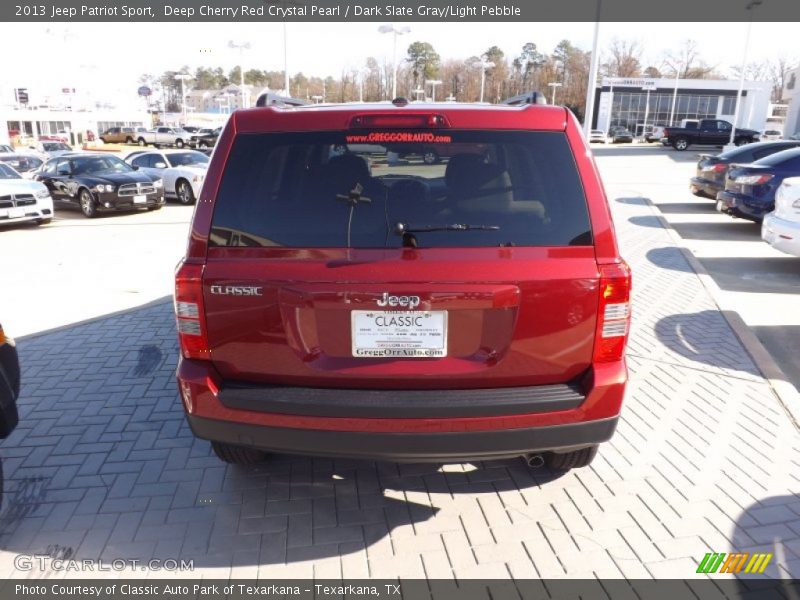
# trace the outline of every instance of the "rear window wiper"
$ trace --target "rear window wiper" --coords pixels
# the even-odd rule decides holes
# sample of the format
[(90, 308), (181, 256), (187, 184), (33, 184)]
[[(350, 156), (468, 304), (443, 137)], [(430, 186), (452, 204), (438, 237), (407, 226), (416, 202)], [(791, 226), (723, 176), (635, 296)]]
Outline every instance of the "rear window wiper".
[(394, 225), (394, 233), (402, 238), (402, 247), (415, 248), (419, 245), (414, 233), (449, 231), (495, 231), (500, 229), (501, 226), (477, 224), (479, 225), (462, 224), (424, 225), (418, 226), (399, 222)]
[(399, 222), (395, 224), (394, 233), (397, 235), (403, 235), (407, 233), (446, 231), (499, 230), (501, 226), (493, 225), (486, 225), (454, 224), (432, 225), (426, 225), (418, 226)]

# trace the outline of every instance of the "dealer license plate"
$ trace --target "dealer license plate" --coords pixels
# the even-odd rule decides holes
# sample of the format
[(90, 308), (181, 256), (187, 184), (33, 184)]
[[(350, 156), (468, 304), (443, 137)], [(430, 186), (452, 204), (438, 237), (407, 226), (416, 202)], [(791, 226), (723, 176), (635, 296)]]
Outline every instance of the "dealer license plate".
[(25, 216), (25, 209), (20, 207), (20, 208), (17, 207), (8, 209), (8, 218), (21, 218)]
[(147, 200), (147, 199), (146, 195), (135, 195), (133, 198), (133, 203), (136, 204), (145, 204)]
[(447, 357), (447, 311), (351, 311), (352, 355), (356, 357), (382, 357), (403, 358), (426, 357)]

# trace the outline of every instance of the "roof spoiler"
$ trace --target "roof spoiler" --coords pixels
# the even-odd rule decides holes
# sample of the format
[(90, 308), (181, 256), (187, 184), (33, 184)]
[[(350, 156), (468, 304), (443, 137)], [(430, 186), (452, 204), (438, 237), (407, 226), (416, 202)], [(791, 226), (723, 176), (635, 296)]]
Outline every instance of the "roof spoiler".
[(257, 107), (273, 106), (301, 106), (311, 104), (307, 100), (282, 96), (268, 92), (259, 95), (256, 104)]
[(537, 91), (532, 91), (520, 95), (508, 98), (502, 101), (501, 104), (515, 106), (527, 104), (548, 104), (545, 95)]

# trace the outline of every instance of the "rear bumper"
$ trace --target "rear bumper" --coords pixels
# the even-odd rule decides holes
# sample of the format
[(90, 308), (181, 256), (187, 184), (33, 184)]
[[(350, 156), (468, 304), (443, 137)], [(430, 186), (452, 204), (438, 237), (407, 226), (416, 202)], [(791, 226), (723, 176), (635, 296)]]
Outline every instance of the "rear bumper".
[(756, 202), (749, 196), (731, 192), (727, 190), (722, 190), (716, 194), (716, 207), (718, 211), (726, 214), (760, 223), (765, 215), (773, 209), (773, 205), (764, 203)]
[[(596, 365), (584, 378), (578, 400), (564, 398), (544, 400), (532, 390), (527, 404), (516, 397), (501, 410), (494, 404), (503, 405), (501, 397), (507, 390), (486, 390), (482, 411), (477, 390), (464, 390), (460, 401), (456, 391), (448, 414), (446, 399), (427, 413), (419, 411), (425, 404), (419, 392), (400, 390), (379, 393), (378, 403), (370, 403), (362, 390), (352, 390), (361, 400), (347, 402), (347, 411), (338, 407), (320, 408), (325, 401), (336, 402), (341, 390), (320, 390), (317, 399), (309, 388), (300, 388), (297, 409), (292, 412), (290, 395), (276, 401), (269, 393), (277, 388), (247, 386), (245, 394), (230, 392), (210, 362), (181, 359), (177, 371), (178, 384), (189, 424), (199, 438), (285, 453), (415, 461), (506, 457), (546, 451), (564, 452), (604, 442), (612, 436), (622, 404), (627, 377), (625, 361)], [(438, 391), (428, 396), (428, 404), (436, 403)], [(338, 399), (347, 399), (346, 391)]]
[(768, 243), (774, 248), (787, 254), (800, 257), (800, 222), (787, 220), (779, 217), (774, 212), (765, 216), (762, 225), (762, 239)]
[(431, 433), (359, 432), (328, 431), (267, 427), (243, 423), (226, 422), (187, 415), (187, 419), (194, 434), (199, 438), (256, 448), (272, 452), (318, 456), (329, 456), (398, 461), (454, 461), (499, 459), (546, 451), (558, 451), (565, 452), (605, 442), (612, 437), (618, 421), (617, 417), (568, 425), (488, 431)]
[(700, 192), (712, 198), (716, 198), (717, 193), (723, 190), (722, 185), (707, 179), (697, 176), (690, 178), (690, 189), (694, 192)]

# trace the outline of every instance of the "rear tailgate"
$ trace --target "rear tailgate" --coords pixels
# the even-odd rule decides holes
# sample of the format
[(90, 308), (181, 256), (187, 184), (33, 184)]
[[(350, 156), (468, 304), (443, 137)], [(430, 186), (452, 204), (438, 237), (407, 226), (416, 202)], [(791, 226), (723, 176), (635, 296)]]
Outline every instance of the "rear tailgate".
[[(570, 381), (590, 366), (598, 300), (598, 273), (591, 247), (566, 248), (462, 249), (457, 257), (441, 250), (360, 250), (348, 256), (339, 249), (296, 254), (280, 250), (253, 252), (245, 262), (233, 250), (212, 249), (205, 269), (204, 294), (212, 359), (224, 379), (305, 385), (346, 387), (360, 381), (374, 388), (479, 387), (529, 385)], [(429, 332), (442, 334), (444, 352), (433, 358), (406, 357), (402, 351), (381, 357), (376, 352), (358, 355), (360, 349), (380, 349), (388, 319), (375, 325), (375, 316), (441, 318)], [(440, 347), (435, 336), (409, 338), (406, 347), (433, 350)], [(418, 306), (381, 306), (385, 296), (419, 298)], [(255, 288), (258, 295), (239, 295), (240, 289)]]

